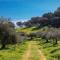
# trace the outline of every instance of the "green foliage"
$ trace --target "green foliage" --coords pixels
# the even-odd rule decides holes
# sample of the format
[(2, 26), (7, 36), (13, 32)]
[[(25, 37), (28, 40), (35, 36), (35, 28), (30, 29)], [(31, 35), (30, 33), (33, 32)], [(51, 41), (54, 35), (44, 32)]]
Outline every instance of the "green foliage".
[(15, 45), (16, 41), (16, 36), (15, 38), (16, 35), (15, 28), (13, 23), (9, 21), (9, 19), (4, 18), (0, 18), (0, 41), (1, 39), (0, 43), (2, 44), (2, 49), (6, 47), (4, 46), (11, 43), (14, 43)]

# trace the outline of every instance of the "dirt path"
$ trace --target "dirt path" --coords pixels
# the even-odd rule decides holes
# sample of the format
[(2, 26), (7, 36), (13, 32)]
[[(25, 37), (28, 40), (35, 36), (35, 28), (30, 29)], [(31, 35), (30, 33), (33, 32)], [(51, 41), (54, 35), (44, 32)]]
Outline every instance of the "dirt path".
[(46, 60), (46, 58), (42, 51), (40, 50), (38, 45), (37, 42), (33, 42), (35, 43), (33, 45), (37, 52), (39, 57), (40, 57), (39, 60)]
[(25, 53), (23, 56), (23, 59), (21, 60), (29, 60), (31, 53), (31, 44), (30, 42)]
[[(46, 57), (45, 56), (39, 48), (37, 44), (37, 42), (31, 41), (33, 42), (29, 42), (27, 49), (24, 55), (23, 54), (23, 59), (21, 60), (34, 60), (36, 59), (32, 59), (31, 54), (32, 56), (32, 48), (34, 48), (34, 51), (38, 53), (34, 56), (38, 55), (39, 56), (39, 60), (46, 60)], [(33, 56), (35, 54), (34, 52)]]
[(37, 49), (38, 53), (40, 57), (40, 60), (46, 60), (46, 58), (42, 52), (41, 50)]

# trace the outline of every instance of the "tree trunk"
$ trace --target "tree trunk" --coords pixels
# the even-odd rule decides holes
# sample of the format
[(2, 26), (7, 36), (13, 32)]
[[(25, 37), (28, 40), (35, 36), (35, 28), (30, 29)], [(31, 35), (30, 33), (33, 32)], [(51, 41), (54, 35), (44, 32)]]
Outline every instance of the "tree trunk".
[(5, 47), (5, 44), (3, 44), (1, 48), (2, 49), (6, 48)]
[(56, 45), (57, 43), (57, 39), (53, 39), (53, 45)]
[(55, 39), (53, 39), (53, 47), (55, 44)]
[(31, 39), (32, 41), (32, 37), (31, 35)]
[(57, 44), (57, 38), (55, 41), (55, 44)]
[(46, 39), (46, 43), (48, 43), (48, 39)]

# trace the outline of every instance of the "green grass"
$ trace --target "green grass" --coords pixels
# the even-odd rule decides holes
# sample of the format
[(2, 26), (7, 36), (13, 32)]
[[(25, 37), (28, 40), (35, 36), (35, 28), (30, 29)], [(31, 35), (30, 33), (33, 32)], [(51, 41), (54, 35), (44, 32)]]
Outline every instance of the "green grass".
[(9, 48), (8, 49), (0, 50), (0, 60), (22, 60), (22, 56), (24, 53), (27, 47), (28, 43), (26, 42), (23, 43), (14, 45), (10, 45), (8, 46)]
[[(23, 42), (23, 43), (20, 43), (15, 45), (8, 45), (7, 47), (9, 48), (3, 50), (0, 50), (0, 60), (22, 60), (23, 56), (26, 50), (27, 50), (27, 47), (29, 43), (29, 41)], [(53, 44), (52, 43), (43, 43), (42, 41), (40, 41), (35, 38), (36, 43), (39, 44), (37, 45), (39, 48), (45, 55), (47, 59), (47, 60), (60, 60), (60, 40), (59, 43), (56, 46), (53, 46)], [(38, 56), (38, 53), (35, 47), (34, 47), (35, 45), (34, 46), (32, 45), (32, 47), (31, 47), (31, 58), (29, 60), (39, 60), (40, 57)], [(34, 44), (34, 41), (32, 41), (32, 44)], [(37, 41), (36, 40), (37, 40)]]
[(24, 32), (28, 34), (30, 33), (39, 31), (41, 29), (36, 29), (36, 27), (31, 27), (29, 28), (18, 28), (17, 27), (16, 32)]
[[(59, 43), (56, 46), (53, 46), (53, 44), (52, 43), (45, 43), (44, 45), (43, 40), (40, 41), (40, 40), (39, 41), (37, 40), (37, 38), (35, 38), (34, 40), (37, 40), (39, 42), (39, 46), (40, 48), (44, 53), (47, 59), (47, 60), (60, 60), (59, 56), (60, 57), (60, 41), (58, 41)], [(18, 28), (18, 29), (16, 29), (17, 32), (25, 32), (25, 33), (28, 33), (28, 34), (32, 32), (37, 32), (38, 31), (42, 32), (42, 31), (47, 31), (48, 30), (48, 27), (45, 27), (40, 29), (36, 29), (36, 30), (34, 30), (36, 27), (31, 27), (31, 28)], [(38, 60), (38, 57), (36, 56), (36, 53), (34, 48), (32, 49), (32, 53), (33, 53), (32, 59), (29, 60)], [(42, 43), (41, 42), (42, 42)], [(58, 59), (59, 58), (59, 59)]]
[(58, 40), (59, 43), (55, 46), (54, 47), (52, 43), (41, 43), (41, 40), (40, 42), (39, 45), (40, 43), (40, 48), (44, 53), (47, 59), (48, 60), (60, 60), (60, 42)]

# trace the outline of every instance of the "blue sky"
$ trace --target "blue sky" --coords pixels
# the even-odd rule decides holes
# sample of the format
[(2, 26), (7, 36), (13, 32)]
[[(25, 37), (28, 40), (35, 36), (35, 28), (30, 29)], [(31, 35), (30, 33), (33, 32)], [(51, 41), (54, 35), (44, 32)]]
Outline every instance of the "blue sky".
[(9, 17), (10, 17), (14, 20), (25, 20), (29, 19), (34, 16), (43, 16), (41, 15), (47, 12), (52, 12), (57, 9), (58, 6), (59, 8), (60, 4), (60, 0), (0, 0), (0, 16)]

